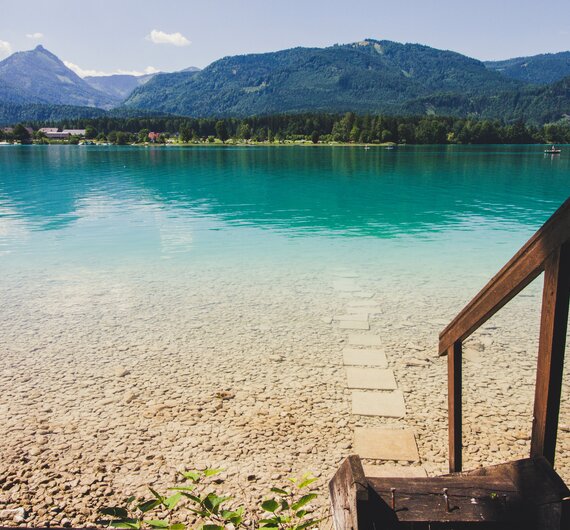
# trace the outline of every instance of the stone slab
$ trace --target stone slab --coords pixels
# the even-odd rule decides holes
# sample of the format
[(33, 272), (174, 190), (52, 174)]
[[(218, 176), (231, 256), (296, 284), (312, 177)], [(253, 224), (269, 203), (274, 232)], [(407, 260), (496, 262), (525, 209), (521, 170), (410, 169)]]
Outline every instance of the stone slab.
[(338, 329), (355, 330), (369, 330), (370, 326), (368, 322), (353, 320), (344, 320), (339, 322)]
[(478, 363), (482, 362), (483, 358), (481, 354), (477, 350), (468, 348), (463, 351), (463, 359), (466, 361), (471, 362)]
[(384, 351), (379, 349), (368, 349), (346, 348), (343, 351), (343, 361), (345, 365), (352, 366), (372, 366), (385, 368), (388, 365), (386, 355)]
[(355, 334), (351, 334), (349, 337), (349, 345), (366, 346), (381, 346), (382, 342), (381, 338), (375, 335)]
[(388, 390), (397, 390), (397, 385), (393, 371), (389, 369), (372, 368), (362, 367), (346, 367), (347, 383), (348, 388), (355, 389)]
[(364, 464), (363, 466), (365, 477), (375, 477), (382, 478), (386, 477), (395, 478), (395, 477), (402, 478), (414, 478), (427, 477), (427, 472), (423, 467), (417, 466), (402, 466), (385, 464), (387, 465), (374, 465), (372, 464), (368, 465)]
[(362, 312), (360, 313), (350, 313), (338, 315), (335, 315), (335, 320), (340, 321), (355, 321), (368, 322), (368, 312)]
[(371, 291), (361, 291), (357, 289), (353, 294), (355, 297), (365, 299), (370, 299), (374, 297), (375, 293)]
[(414, 432), (410, 429), (368, 428), (356, 428), (355, 433), (354, 452), (362, 458), (381, 460), (410, 461), (419, 461), (419, 456), (415, 439)]
[(348, 271), (345, 272), (341, 271), (337, 271), (333, 272), (333, 275), (338, 278), (358, 278), (359, 276), (357, 273)]
[(397, 390), (390, 392), (374, 392), (352, 391), (352, 413), (359, 415), (388, 417), (401, 418), (405, 416), (405, 405), (402, 391)]
[(353, 300), (349, 302), (348, 301), (347, 306), (350, 308), (380, 308), (380, 304), (378, 302), (371, 300)]
[(338, 291), (345, 292), (355, 292), (360, 291), (360, 287), (352, 280), (338, 280), (333, 282), (333, 288)]

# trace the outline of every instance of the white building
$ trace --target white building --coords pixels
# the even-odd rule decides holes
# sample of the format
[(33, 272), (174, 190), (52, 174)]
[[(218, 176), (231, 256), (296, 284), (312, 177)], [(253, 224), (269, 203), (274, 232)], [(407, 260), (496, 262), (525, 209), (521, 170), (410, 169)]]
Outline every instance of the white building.
[(66, 133), (67, 133), (72, 136), (85, 136), (86, 132), (86, 130), (84, 129), (65, 129), (61, 132)]

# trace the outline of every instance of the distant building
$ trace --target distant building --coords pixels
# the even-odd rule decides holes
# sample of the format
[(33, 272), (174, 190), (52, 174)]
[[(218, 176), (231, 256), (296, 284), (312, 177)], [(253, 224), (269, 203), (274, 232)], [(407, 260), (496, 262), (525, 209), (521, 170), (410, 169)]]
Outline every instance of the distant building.
[(51, 132), (44, 132), (45, 136), (49, 139), (67, 139), (71, 136), (70, 135), (69, 133), (64, 131), (60, 132), (56, 130), (57, 131)]
[(38, 130), (42, 133), (49, 139), (57, 139), (61, 140), (70, 138), (70, 136), (85, 136), (85, 129), (64, 129), (61, 131), (55, 127), (45, 127)]
[(85, 136), (86, 132), (86, 130), (84, 129), (65, 129), (61, 132), (66, 133), (70, 134), (68, 135), (77, 136)]
[(159, 140), (160, 134), (161, 133), (153, 132), (149, 132), (148, 135), (148, 137), (151, 142), (155, 142)]

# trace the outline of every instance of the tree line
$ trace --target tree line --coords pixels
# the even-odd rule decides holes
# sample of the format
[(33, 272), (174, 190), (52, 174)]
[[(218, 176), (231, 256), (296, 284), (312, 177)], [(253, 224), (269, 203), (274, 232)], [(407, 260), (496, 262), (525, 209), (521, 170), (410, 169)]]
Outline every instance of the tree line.
[[(43, 126), (78, 129), (86, 129), (86, 138), (120, 144), (147, 142), (149, 132), (159, 133), (155, 141), (164, 142), (174, 139), (183, 143), (220, 141), (275, 142), (296, 141), (358, 143), (369, 144), (390, 142), (413, 144), (459, 144), (570, 143), (570, 122), (551, 123), (540, 127), (526, 124), (521, 121), (507, 124), (497, 120), (432, 116), (404, 117), (395, 117), (379, 115), (359, 115), (350, 112), (343, 114), (295, 114), (251, 117), (247, 118), (201, 119), (178, 117), (116, 117), (84, 118), (55, 122), (34, 122), (23, 124), (36, 130), (33, 138), (37, 141), (45, 140), (36, 131)], [(9, 139), (12, 133), (0, 131), (0, 140)], [(22, 134), (22, 126), (17, 131)]]

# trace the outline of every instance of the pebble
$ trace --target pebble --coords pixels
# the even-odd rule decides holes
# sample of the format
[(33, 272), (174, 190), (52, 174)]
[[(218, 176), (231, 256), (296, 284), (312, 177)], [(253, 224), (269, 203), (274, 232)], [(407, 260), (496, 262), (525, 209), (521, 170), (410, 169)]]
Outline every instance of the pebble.
[(116, 367), (114, 371), (115, 376), (122, 378), (130, 374), (130, 371), (124, 367)]

